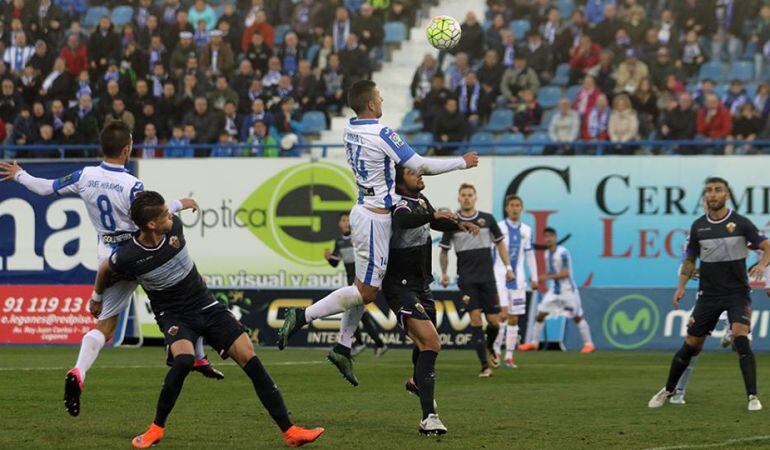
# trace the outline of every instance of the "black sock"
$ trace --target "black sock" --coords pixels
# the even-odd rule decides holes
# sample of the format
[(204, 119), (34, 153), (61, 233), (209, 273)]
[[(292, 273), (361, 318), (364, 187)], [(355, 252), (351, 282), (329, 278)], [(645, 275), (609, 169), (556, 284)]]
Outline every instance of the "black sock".
[(297, 308), (297, 323), (299, 328), (301, 328), (308, 323), (306, 319), (305, 312), (305, 308)]
[(487, 356), (487, 352), (484, 334), (482, 330), (481, 326), (471, 326), (472, 339), (474, 347), (476, 351), (478, 357), (481, 364), (482, 370), (488, 368)]
[(385, 345), (379, 334), (379, 330), (377, 325), (371, 314), (365, 311), (362, 317), (362, 322), (365, 329), (367, 333), (374, 342), (377, 347), (382, 347)]
[(252, 381), (256, 392), (261, 402), (273, 419), (283, 432), (289, 429), (292, 425), (280, 391), (256, 355), (242, 368)]
[(685, 370), (688, 366), (692, 357), (698, 354), (700, 350), (694, 347), (692, 347), (685, 342), (681, 348), (675, 354), (671, 364), (668, 379), (666, 385), (666, 390), (673, 393), (678, 382)]
[(488, 322), (486, 330), (487, 348), (490, 354), (494, 354), (494, 343), (497, 338), (500, 328), (498, 325), (494, 325)]
[(338, 342), (334, 345), (333, 350), (336, 353), (344, 355), (348, 357), (352, 356), (351, 355), (351, 349), (347, 347), (346, 347)]
[(743, 378), (747, 394), (748, 395), (757, 395), (756, 378), (756, 362), (747, 336), (736, 336), (733, 340), (734, 345), (739, 357), (739, 363)]
[(365, 345), (365, 343), (363, 339), (361, 334), (360, 327), (356, 329), (354, 333), (355, 344), (356, 346), (361, 345)]
[(430, 414), (435, 413), (434, 402), (435, 372), (435, 363), (438, 353), (430, 350), (420, 352), (415, 369), (415, 380), (419, 388), (419, 397), (423, 415), (422, 418), (425, 419)]
[(193, 368), (195, 359), (194, 355), (186, 354), (175, 356), (172, 364), (165, 377), (160, 395), (158, 400), (154, 422), (157, 426), (164, 427), (168, 416), (172, 410), (178, 397), (181, 392), (185, 378)]
[(418, 384), (417, 381), (416, 371), (417, 363), (419, 356), (421, 352), (420, 351), (416, 345), (414, 345), (412, 353), (413, 373), (413, 379), (416, 385)]

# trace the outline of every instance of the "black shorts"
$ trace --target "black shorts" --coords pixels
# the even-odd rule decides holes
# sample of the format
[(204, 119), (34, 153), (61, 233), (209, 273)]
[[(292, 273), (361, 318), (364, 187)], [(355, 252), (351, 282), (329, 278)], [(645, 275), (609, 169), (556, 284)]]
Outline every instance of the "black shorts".
[(744, 324), (750, 326), (752, 313), (751, 300), (749, 293), (720, 297), (706, 296), (699, 296), (697, 300), (691, 316), (688, 328), (688, 334), (695, 337), (703, 337), (709, 335), (716, 326), (723, 311), (727, 311), (728, 315), (728, 319), (731, 324), (736, 323)]
[(227, 358), (227, 353), (230, 347), (237, 338), (247, 330), (222, 303), (217, 302), (213, 305), (202, 309), (177, 313), (165, 313), (155, 318), (164, 336), (167, 346), (182, 339), (190, 340), (194, 345), (199, 336), (203, 336), (208, 344), (216, 350), (223, 359)]
[(383, 283), (383, 292), (390, 309), (396, 314), (398, 322), (402, 329), (405, 329), (405, 319), (428, 320), (436, 326), (436, 310), (432, 292), (428, 286), (423, 287), (422, 289), (394, 283)]
[(471, 311), (481, 309), (486, 314), (497, 314), (501, 312), (500, 304), (495, 280), (480, 282), (460, 281), (458, 284), (460, 291), (461, 299), (464, 304), (467, 311)]

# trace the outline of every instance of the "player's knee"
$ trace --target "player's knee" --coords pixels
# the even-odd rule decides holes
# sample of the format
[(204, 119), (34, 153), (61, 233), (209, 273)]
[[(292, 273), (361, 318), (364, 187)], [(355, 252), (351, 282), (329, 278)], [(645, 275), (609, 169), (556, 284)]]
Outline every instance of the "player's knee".
[(117, 322), (116, 318), (111, 318), (104, 320), (99, 320), (95, 328), (103, 334), (105, 338), (105, 341), (109, 341), (114, 336), (114, 332), (116, 328), (116, 322)]
[(748, 357), (753, 355), (751, 348), (750, 342), (747, 335), (743, 335), (733, 337), (733, 344), (740, 358)]
[(180, 354), (174, 357), (172, 367), (177, 369), (183, 372), (183, 373), (187, 373), (193, 369), (195, 360), (195, 356), (191, 354)]
[(675, 355), (675, 358), (681, 362), (681, 363), (686, 364), (694, 357), (700, 353), (701, 347), (691, 345), (687, 342), (685, 342)]

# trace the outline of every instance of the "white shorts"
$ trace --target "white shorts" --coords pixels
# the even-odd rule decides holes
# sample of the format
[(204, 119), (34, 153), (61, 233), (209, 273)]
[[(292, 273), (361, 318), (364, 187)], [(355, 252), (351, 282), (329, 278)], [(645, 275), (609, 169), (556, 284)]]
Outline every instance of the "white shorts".
[[(139, 283), (135, 280), (128, 281), (122, 280), (105, 289), (102, 299), (102, 310), (98, 318), (100, 320), (105, 320), (120, 314), (128, 308)], [(99, 265), (112, 254), (113, 248), (100, 242), (98, 246)]]
[(545, 295), (543, 299), (538, 306), (538, 313), (546, 313), (552, 315), (562, 315), (569, 318), (579, 317), (583, 316), (582, 306), (580, 296), (578, 291), (563, 291), (559, 294), (555, 294), (551, 289)]
[(500, 306), (507, 308), (509, 305), (509, 298), (507, 284), (505, 277), (506, 274), (504, 270), (502, 273), (495, 267), (495, 274), (496, 286), (498, 294)]
[(526, 314), (526, 289), (507, 289), (509, 302), (507, 306), (509, 315), (514, 315), (518, 316)]
[(360, 205), (355, 205), (352, 209), (350, 215), (351, 239), (355, 252), (355, 262), (356, 278), (364, 284), (376, 287), (380, 287), (386, 271), (392, 230), (391, 225), (392, 221), (390, 214), (379, 214), (371, 211)]

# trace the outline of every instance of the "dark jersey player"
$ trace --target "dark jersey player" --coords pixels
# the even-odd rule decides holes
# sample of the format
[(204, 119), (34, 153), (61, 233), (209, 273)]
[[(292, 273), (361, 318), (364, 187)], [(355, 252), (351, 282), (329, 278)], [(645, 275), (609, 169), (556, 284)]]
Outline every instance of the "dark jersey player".
[[(345, 212), (340, 215), (338, 225), (342, 234), (335, 241), (335, 245), (333, 250), (325, 249), (325, 258), (332, 267), (337, 267), (341, 261), (346, 271), (347, 281), (347, 285), (353, 285), (355, 280), (355, 252), (350, 235), (351, 231), (349, 217), (349, 213)], [(373, 317), (366, 311), (364, 311), (361, 320), (368, 334), (375, 344), (375, 357), (380, 357), (389, 349), (382, 340), (376, 323)], [(351, 354), (355, 356), (367, 347), (361, 335), (359, 326), (354, 335), (356, 343), (351, 350)]]
[(436, 212), (425, 196), (420, 193), (425, 187), (420, 174), (409, 169), (396, 167), (396, 191), (402, 198), (395, 206), (392, 213), (392, 234), (389, 253), (389, 265), (383, 281), (383, 291), (390, 307), (397, 316), (399, 323), (415, 344), (412, 358), (414, 366), (413, 375), (407, 383), (407, 390), (418, 395), (422, 409), (422, 419), (418, 428), (421, 434), (445, 434), (447, 430), (436, 413), (434, 398), (435, 374), (435, 362), (440, 350), (440, 342), (436, 327), (436, 312), (430, 285), (433, 281), (431, 258), (431, 230), (452, 232), (462, 230), (478, 233), (478, 227), (465, 221), (459, 225), (452, 212)]
[(763, 258), (750, 270), (751, 277), (761, 277), (770, 260), (770, 243), (762, 236), (752, 222), (726, 206), (730, 196), (728, 183), (722, 178), (713, 177), (706, 180), (704, 196), (707, 206), (707, 213), (696, 220), (691, 227), (685, 260), (680, 271), (679, 282), (673, 299), (674, 307), (678, 308), (681, 300), (685, 294), (685, 285), (696, 269), (696, 260), (700, 259), (699, 288), (695, 307), (692, 312), (684, 344), (674, 356), (666, 385), (647, 403), (650, 408), (662, 407), (674, 393), (677, 383), (693, 357), (699, 353), (707, 336), (713, 331), (723, 310), (727, 312), (733, 335), (733, 345), (739, 356), (739, 363), (748, 399), (748, 410), (759, 411), (762, 406), (757, 396), (756, 379), (756, 364), (748, 336), (750, 329), (752, 313), (750, 291), (746, 269), (746, 260), (750, 247), (763, 250)]
[(308, 430), (293, 425), (289, 417), (280, 392), (254, 351), (251, 342), (242, 324), (236, 320), (226, 307), (214, 299), (197, 270), (187, 248), (181, 220), (170, 214), (162, 196), (156, 192), (146, 191), (137, 195), (130, 208), (131, 218), (141, 230), (100, 265), (94, 289), (94, 297), (97, 301), (114, 275), (133, 277), (141, 284), (148, 296), (157, 322), (174, 357), (172, 365), (165, 378), (158, 401), (155, 419), (147, 432), (133, 439), (132, 443), (135, 448), (149, 448), (163, 438), (165, 423), (181, 391), (184, 381), (194, 364), (194, 343), (201, 335), (223, 358), (231, 356), (250, 378), (260, 400), (282, 431), (287, 446), (299, 446), (317, 439), (324, 432), (323, 428)]
[[(499, 331), (499, 315), (501, 311), (498, 296), (494, 271), (494, 261), (492, 255), (492, 245), (495, 245), (503, 261), (510, 261), (507, 247), (504, 242), (504, 237), (495, 219), (491, 214), (479, 211), (475, 207), (477, 199), (475, 186), (468, 184), (461, 184), (457, 197), (461, 207), (456, 216), (459, 221), (475, 224), (480, 228), (480, 232), (475, 236), (465, 233), (445, 232), (439, 245), (442, 249), (440, 260), (442, 275), (441, 283), (445, 288), (448, 284), (447, 268), (448, 264), (448, 251), (453, 245), (457, 256), (457, 274), (461, 297), (470, 315), (473, 344), (481, 365), (480, 378), (489, 378), (493, 373), (488, 361), (497, 366), (500, 362), (491, 358), (494, 353), (493, 346)], [(481, 311), (485, 313), (487, 319), (486, 342), (482, 330)], [(506, 281), (515, 279), (509, 262), (506, 266)]]

